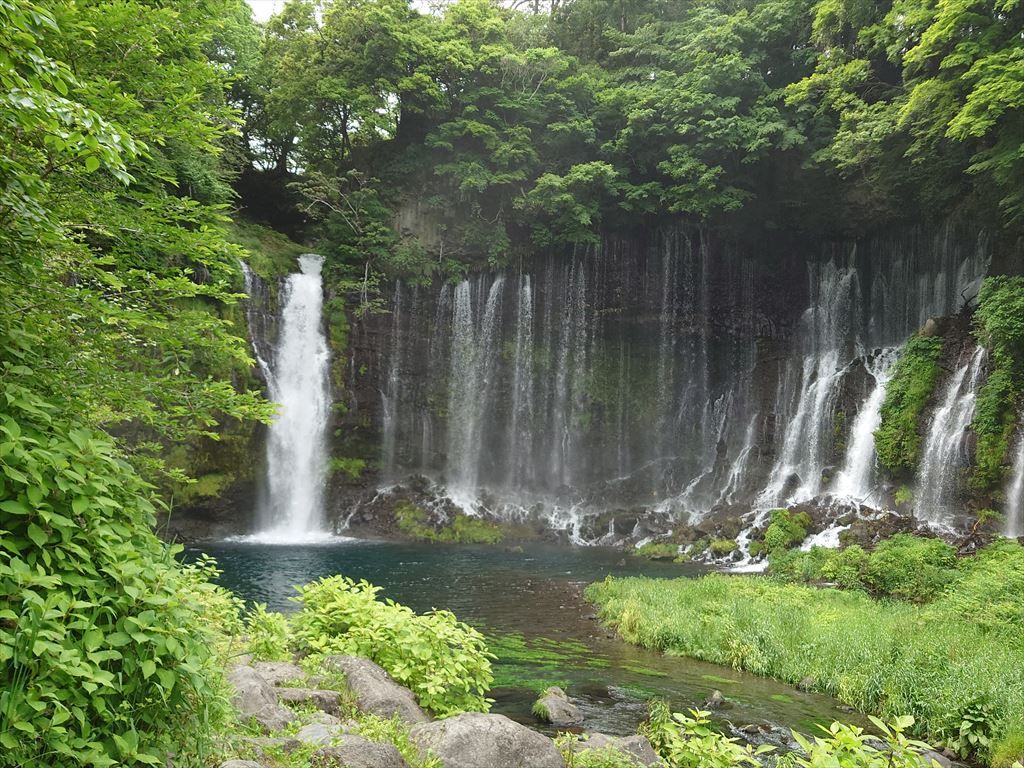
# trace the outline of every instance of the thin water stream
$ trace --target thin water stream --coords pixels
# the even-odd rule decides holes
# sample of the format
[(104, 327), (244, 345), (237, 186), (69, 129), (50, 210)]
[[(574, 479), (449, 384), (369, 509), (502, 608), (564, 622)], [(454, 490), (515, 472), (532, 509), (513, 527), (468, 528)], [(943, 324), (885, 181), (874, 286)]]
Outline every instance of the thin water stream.
[(667, 697), (679, 711), (699, 705), (716, 688), (736, 704), (723, 715), (737, 725), (765, 722), (808, 730), (816, 723), (859, 720), (828, 697), (799, 691), (790, 686), (712, 664), (647, 651), (622, 642), (595, 620), (593, 608), (580, 597), (584, 585), (609, 575), (694, 576), (699, 568), (625, 558), (622, 551), (595, 547), (532, 546), (524, 552), (496, 548), (340, 540), (335, 544), (270, 546), (247, 543), (222, 543), (202, 548), (217, 559), (224, 572), (221, 582), (246, 600), (267, 603), (272, 610), (294, 610), (292, 586), (337, 573), (381, 585), (385, 595), (417, 610), (448, 609), (489, 636), (491, 648), (499, 657), (495, 666), (494, 710), (536, 727), (530, 709), (539, 687), (560, 683), (584, 710), (587, 729), (619, 734), (632, 733), (645, 715), (645, 701), (652, 696)]

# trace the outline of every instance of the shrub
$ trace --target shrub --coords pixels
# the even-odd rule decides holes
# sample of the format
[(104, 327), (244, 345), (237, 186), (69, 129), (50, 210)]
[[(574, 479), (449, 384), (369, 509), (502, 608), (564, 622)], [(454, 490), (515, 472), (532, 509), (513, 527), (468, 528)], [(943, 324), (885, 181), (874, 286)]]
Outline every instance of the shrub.
[(738, 549), (738, 545), (736, 541), (732, 539), (716, 539), (710, 543), (708, 549), (716, 556), (723, 556), (728, 555), (734, 552)]
[(649, 542), (633, 550), (632, 554), (636, 556), (651, 559), (671, 559), (677, 556), (679, 548), (677, 545), (670, 542)]
[(642, 765), (637, 759), (630, 755), (610, 747), (595, 749), (584, 748), (578, 751), (573, 749), (573, 745), (579, 743), (579, 739), (576, 734), (567, 732), (560, 735), (554, 740), (565, 761), (567, 768), (638, 768)]
[(303, 607), (292, 622), (297, 648), (311, 655), (310, 663), (315, 665), (327, 654), (350, 654), (363, 656), (377, 662), (398, 682), (413, 691), (422, 706), (442, 716), (468, 711), (488, 711), (489, 705), (486, 693), (492, 681), (491, 658), (482, 635), (447, 611), (434, 611), (420, 615), (390, 600), (381, 602), (377, 598), (380, 589), (364, 581), (357, 582), (342, 576), (331, 576), (300, 587), (296, 600)]
[(918, 429), (920, 415), (932, 392), (940, 372), (939, 361), (943, 346), (943, 338), (914, 336), (905, 345), (895, 366), (892, 378), (887, 386), (885, 399), (881, 409), (881, 423), (875, 434), (875, 446), (880, 463), (893, 472), (911, 473), (917, 466), (920, 440)]
[[(224, 591), (205, 582), (205, 565), (182, 570), (170, 549), (153, 534), (154, 511), (148, 488), (118, 455), (107, 436), (61, 419), (52, 407), (27, 389), (5, 383), (0, 394), (5, 404), (0, 421), (0, 591), (0, 747), (8, 764), (64, 766), (164, 765), (173, 751), (176, 766), (196, 765), (208, 749), (212, 727), (229, 714), (215, 653), (223, 645), (212, 629), (237, 620), (236, 606)], [(200, 612), (211, 607), (212, 623)]]
[(408, 502), (403, 501), (396, 505), (394, 512), (395, 520), (400, 531), (415, 539), (445, 543), (474, 544), (498, 544), (504, 537), (504, 531), (496, 522), (482, 518), (469, 516), (458, 512), (453, 515), (449, 524), (439, 528), (431, 524), (428, 513), (424, 510)]
[(940, 540), (918, 537), (908, 534), (897, 534), (879, 544), (871, 554), (864, 569), (864, 582), (874, 593), (919, 602), (924, 602), (933, 599), (958, 577), (956, 550)]
[(648, 720), (641, 728), (641, 733), (647, 736), (655, 750), (672, 768), (737, 768), (744, 766), (759, 768), (758, 755), (773, 751), (773, 747), (763, 746), (755, 750), (735, 739), (728, 738), (716, 731), (709, 720), (710, 712), (691, 710), (689, 714), (672, 713), (666, 702), (657, 699), (650, 702)]
[(765, 532), (763, 543), (763, 547), (769, 554), (792, 547), (803, 542), (807, 535), (807, 529), (812, 522), (806, 512), (792, 513), (787, 509), (777, 509), (772, 511), (770, 523)]
[(791, 752), (779, 762), (782, 767), (800, 766), (804, 768), (817, 768), (821, 766), (833, 766), (837, 768), (927, 768), (931, 763), (920, 754), (931, 748), (926, 743), (910, 739), (903, 733), (914, 725), (914, 718), (909, 716), (898, 717), (890, 726), (876, 718), (870, 718), (882, 737), (884, 748), (875, 747), (878, 737), (869, 735), (862, 728), (834, 722), (828, 729), (822, 728), (826, 735), (809, 739), (794, 731), (793, 735), (802, 748), (803, 752)]
[(293, 657), (289, 647), (289, 627), (287, 619), (282, 613), (266, 611), (266, 605), (257, 602), (245, 617), (245, 633), (248, 637), (248, 651), (256, 661), (288, 661)]

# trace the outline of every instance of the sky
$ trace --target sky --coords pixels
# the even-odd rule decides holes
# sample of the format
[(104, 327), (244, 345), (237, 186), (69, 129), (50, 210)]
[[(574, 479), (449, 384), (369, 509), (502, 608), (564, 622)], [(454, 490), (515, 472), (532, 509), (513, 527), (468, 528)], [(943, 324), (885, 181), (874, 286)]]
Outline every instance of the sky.
[(253, 10), (256, 21), (265, 21), (283, 6), (285, 0), (246, 0)]

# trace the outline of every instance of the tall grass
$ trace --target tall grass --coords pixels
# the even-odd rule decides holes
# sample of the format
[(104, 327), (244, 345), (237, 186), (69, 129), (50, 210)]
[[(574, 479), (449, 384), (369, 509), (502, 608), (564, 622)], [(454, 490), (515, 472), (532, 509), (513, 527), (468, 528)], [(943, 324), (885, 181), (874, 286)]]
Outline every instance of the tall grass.
[[(757, 577), (709, 575), (699, 579), (657, 580), (640, 578), (610, 579), (589, 586), (587, 596), (598, 604), (602, 618), (630, 642), (674, 654), (694, 657), (794, 683), (811, 676), (817, 688), (863, 711), (891, 718), (909, 713), (916, 718), (917, 735), (997, 765), (1011, 765), (1024, 742), (1024, 633), (1019, 623), (1024, 615), (1024, 591), (1008, 594), (1007, 586), (1024, 576), (1024, 558), (1018, 546), (979, 560), (978, 574), (969, 574), (947, 594), (926, 607), (873, 599), (862, 593), (784, 584)], [(998, 617), (986, 611), (985, 602), (987, 594), (994, 596)]]

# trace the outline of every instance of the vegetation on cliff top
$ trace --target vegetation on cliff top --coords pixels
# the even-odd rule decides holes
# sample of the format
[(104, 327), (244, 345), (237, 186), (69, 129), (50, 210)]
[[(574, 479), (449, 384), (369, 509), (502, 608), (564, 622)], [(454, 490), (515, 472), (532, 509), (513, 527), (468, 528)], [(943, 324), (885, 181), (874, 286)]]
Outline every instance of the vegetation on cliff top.
[(881, 423), (875, 434), (875, 447), (879, 462), (890, 471), (905, 475), (912, 474), (917, 467), (921, 438), (921, 417), (941, 370), (938, 363), (943, 347), (943, 338), (936, 336), (913, 336), (901, 351), (881, 409)]

